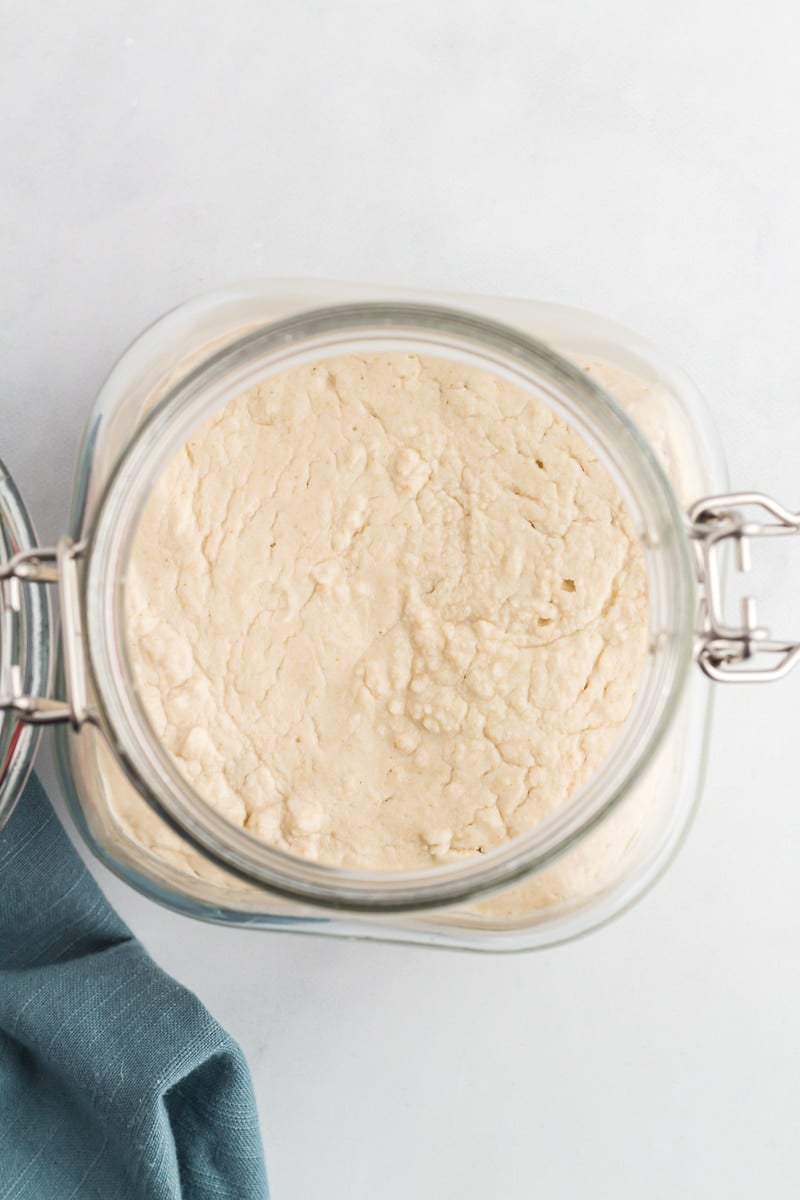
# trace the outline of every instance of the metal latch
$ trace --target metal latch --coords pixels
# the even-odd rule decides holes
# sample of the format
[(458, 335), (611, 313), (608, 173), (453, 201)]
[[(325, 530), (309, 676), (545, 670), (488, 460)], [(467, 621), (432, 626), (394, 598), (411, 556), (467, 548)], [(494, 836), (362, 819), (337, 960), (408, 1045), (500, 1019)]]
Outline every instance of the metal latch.
[[(763, 493), (741, 492), (702, 499), (689, 509), (690, 531), (696, 549), (698, 574), (703, 591), (696, 653), (699, 665), (710, 678), (724, 682), (769, 682), (784, 676), (800, 661), (800, 643), (773, 639), (768, 630), (758, 625), (757, 605), (754, 596), (743, 598), (741, 626), (731, 626), (726, 623), (722, 599), (721, 551), (726, 542), (734, 541), (738, 569), (744, 573), (751, 569), (751, 539), (800, 533), (800, 513), (792, 513)], [(747, 520), (747, 510), (758, 509), (770, 519)]]
[(63, 537), (55, 548), (36, 548), (20, 552), (0, 565), (0, 587), (5, 608), (13, 614), (22, 613), (22, 585), (57, 585), (61, 623), (62, 655), (66, 697), (62, 699), (24, 694), (22, 690), (22, 666), (18, 663), (9, 664), (0, 683), (0, 710), (10, 711), (21, 722), (40, 725), (68, 722), (77, 730), (94, 716), (88, 705), (85, 659), (78, 585), (78, 562), (85, 547)]

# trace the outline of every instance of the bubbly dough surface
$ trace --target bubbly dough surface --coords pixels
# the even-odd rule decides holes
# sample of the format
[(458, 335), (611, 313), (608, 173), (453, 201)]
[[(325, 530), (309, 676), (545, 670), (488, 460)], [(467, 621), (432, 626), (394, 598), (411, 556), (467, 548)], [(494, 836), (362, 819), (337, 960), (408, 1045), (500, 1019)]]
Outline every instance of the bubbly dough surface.
[(607, 472), (583, 440), (531, 394), (488, 372), (436, 357), (379, 353), (328, 359), (286, 371), (223, 406), (177, 453), (147, 503), (134, 543), (126, 591), (130, 659), (148, 717), (179, 767), (208, 802), (255, 837), (307, 858), (348, 867), (395, 870), (442, 864), (484, 851), (532, 827), (564, 802), (600, 766), (631, 709), (647, 653), (648, 602), (643, 555), (625, 505)]

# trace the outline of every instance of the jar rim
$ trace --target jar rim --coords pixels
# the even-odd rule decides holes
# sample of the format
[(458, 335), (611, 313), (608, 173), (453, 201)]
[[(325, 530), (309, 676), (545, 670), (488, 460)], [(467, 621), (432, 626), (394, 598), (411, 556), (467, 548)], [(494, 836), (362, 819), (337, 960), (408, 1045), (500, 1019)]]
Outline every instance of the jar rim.
[[(249, 882), (316, 906), (363, 911), (410, 911), (465, 901), (514, 883), (549, 864), (587, 834), (619, 804), (643, 772), (669, 728), (692, 666), (695, 605), (694, 573), (683, 511), (652, 449), (620, 407), (596, 383), (545, 344), (500, 323), (453, 309), (424, 304), (373, 302), (328, 306), (259, 326), (206, 357), (163, 395), (140, 427), (111, 472), (87, 537), (82, 600), (86, 617), (86, 639), (101, 725), (124, 770), (151, 807), (199, 851)], [(471, 362), (535, 391), (597, 450), (639, 524), (645, 550), (652, 611), (655, 600), (664, 623), (630, 716), (612, 749), (589, 781), (542, 823), (490, 851), (455, 863), (402, 872), (356, 871), (305, 860), (260, 841), (218, 814), (182, 775), (152, 729), (136, 692), (125, 639), (124, 576), (135, 530), (152, 483), (180, 445), (209, 413), (269, 374), (354, 348), (414, 349)]]

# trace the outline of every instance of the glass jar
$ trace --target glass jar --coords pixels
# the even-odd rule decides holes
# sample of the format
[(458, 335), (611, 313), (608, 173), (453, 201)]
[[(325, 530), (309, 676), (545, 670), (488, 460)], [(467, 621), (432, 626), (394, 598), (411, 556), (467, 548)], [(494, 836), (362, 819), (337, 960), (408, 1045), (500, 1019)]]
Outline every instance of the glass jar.
[[(75, 821), (99, 859), (134, 886), (173, 909), (218, 922), (496, 950), (527, 949), (560, 942), (602, 924), (634, 902), (661, 875), (686, 833), (699, 794), (709, 733), (712, 679), (767, 679), (787, 672), (800, 655), (793, 643), (770, 641), (748, 605), (740, 625), (728, 625), (723, 607), (719, 551), (730, 540), (743, 552), (752, 536), (800, 530), (800, 518), (759, 494), (726, 495), (724, 462), (707, 412), (691, 383), (630, 332), (589, 314), (542, 303), (416, 294), (350, 285), (281, 281), (252, 283), (193, 301), (158, 321), (125, 353), (104, 385), (90, 416), (78, 467), (69, 535), (53, 550), (38, 549), (12, 482), (0, 475), (3, 539), (0, 549), (0, 708), (6, 711), (1, 733), (0, 820), (10, 810), (34, 754), (37, 726), (53, 723), (62, 780)], [(530, 391), (581, 434), (617, 483), (641, 538), (649, 585), (650, 653), (634, 707), (612, 751), (582, 790), (535, 828), (484, 854), (429, 869), (393, 873), (347, 870), (301, 859), (264, 844), (227, 821), (197, 794), (154, 734), (141, 705), (128, 659), (123, 606), (126, 568), (134, 532), (151, 487), (179, 446), (214, 409), (273, 373), (332, 354), (388, 349), (434, 354), (481, 367)], [(57, 583), (61, 630), (55, 700), (50, 697), (50, 640), (43, 586)]]

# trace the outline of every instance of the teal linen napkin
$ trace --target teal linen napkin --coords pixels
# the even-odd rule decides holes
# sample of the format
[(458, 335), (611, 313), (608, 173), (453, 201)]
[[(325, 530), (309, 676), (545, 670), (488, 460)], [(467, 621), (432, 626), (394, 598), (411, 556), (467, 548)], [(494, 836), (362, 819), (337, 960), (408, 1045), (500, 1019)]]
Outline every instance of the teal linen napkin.
[(37, 779), (32, 778), (0, 837), (0, 1200), (264, 1200), (268, 1195), (256, 1110), (248, 1069), (240, 1050), (194, 996), (157, 967), (105, 899), (68, 840)]

